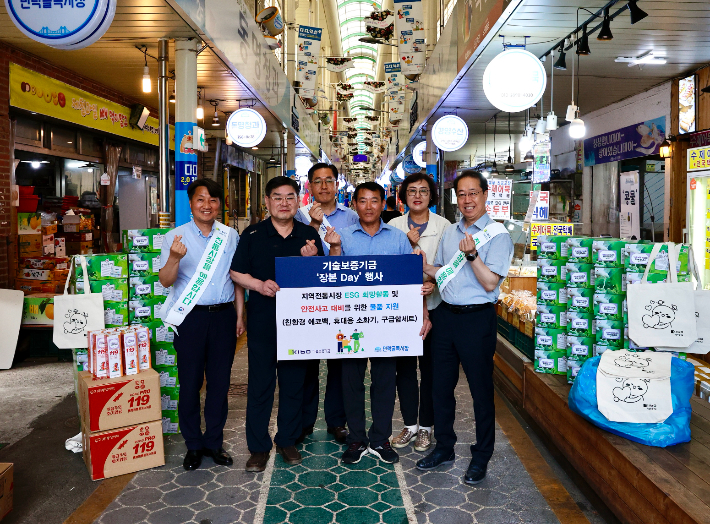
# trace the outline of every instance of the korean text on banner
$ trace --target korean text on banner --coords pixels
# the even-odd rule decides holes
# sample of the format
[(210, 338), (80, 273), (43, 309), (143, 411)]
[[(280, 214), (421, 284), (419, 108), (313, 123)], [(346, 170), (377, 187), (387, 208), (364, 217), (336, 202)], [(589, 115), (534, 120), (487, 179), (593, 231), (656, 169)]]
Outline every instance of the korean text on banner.
[(424, 71), (426, 49), (422, 0), (395, 0), (394, 4), (395, 16), (395, 34), (398, 40), (398, 50), (402, 72), (406, 74), (419, 74)]
[(297, 71), (298, 79), (301, 83), (301, 87), (299, 93), (303, 98), (311, 98), (315, 95), (318, 67), (318, 61), (320, 56), (322, 28), (318, 28), (301, 25), (298, 32), (298, 52)]
[(549, 220), (549, 191), (532, 191), (529, 193), (531, 201), (537, 196), (533, 210), (532, 209), (531, 221), (540, 221)]
[(486, 202), (486, 210), (491, 219), (498, 220), (510, 220), (510, 206), (512, 187), (512, 180), (491, 180), (488, 185), (488, 198)]
[(531, 223), (530, 234), (531, 250), (537, 250), (538, 243), (537, 239), (539, 235), (552, 236), (573, 236), (573, 224), (569, 223)]
[(281, 288), (276, 297), (277, 335), (277, 360), (289, 360), (324, 358), (359, 358), (422, 355), (423, 347), (420, 332), (423, 320), (421, 291), (422, 259), (416, 255), (374, 255), (353, 257), (293, 257), (276, 259), (276, 281)]
[(632, 171), (620, 174), (620, 192), (621, 194), (619, 224), (620, 222), (620, 237), (624, 239), (640, 238), (639, 187), (639, 171)]

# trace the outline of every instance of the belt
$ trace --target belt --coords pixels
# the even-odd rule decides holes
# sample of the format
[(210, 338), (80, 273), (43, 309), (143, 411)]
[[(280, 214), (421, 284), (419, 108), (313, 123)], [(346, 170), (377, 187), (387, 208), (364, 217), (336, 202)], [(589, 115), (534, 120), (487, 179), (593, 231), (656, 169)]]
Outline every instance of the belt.
[(475, 312), (483, 310), (492, 307), (494, 303), (487, 302), (489, 303), (466, 305), (455, 305), (447, 303), (442, 301), (441, 305), (453, 313), (458, 314), (462, 314)]
[(211, 305), (196, 305), (192, 308), (195, 310), (199, 310), (206, 311), (210, 313), (221, 311), (230, 307), (234, 307), (234, 302), (229, 302), (225, 303)]

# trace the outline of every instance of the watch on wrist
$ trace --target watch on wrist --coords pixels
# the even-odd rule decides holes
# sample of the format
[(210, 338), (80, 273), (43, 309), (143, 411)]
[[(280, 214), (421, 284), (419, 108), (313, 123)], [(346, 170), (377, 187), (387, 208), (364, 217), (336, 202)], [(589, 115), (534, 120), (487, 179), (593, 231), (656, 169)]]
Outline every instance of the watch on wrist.
[(471, 262), (475, 261), (478, 257), (478, 251), (476, 251), (473, 255), (469, 255), (469, 254), (466, 255), (466, 259)]

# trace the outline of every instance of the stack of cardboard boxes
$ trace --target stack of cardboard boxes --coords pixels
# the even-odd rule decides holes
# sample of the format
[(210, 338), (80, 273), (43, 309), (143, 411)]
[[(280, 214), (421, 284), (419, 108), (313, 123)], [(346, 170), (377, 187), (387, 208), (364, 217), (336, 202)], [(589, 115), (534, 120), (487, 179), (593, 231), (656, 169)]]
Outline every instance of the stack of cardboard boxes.
[(149, 229), (145, 230), (124, 230), (123, 235), (123, 246), (128, 258), (130, 278), (128, 283), (129, 301), (129, 323), (147, 328), (150, 334), (152, 359), (153, 366), (160, 376), (163, 434), (179, 434), (178, 413), (179, 383), (177, 369), (177, 355), (173, 346), (174, 332), (161, 321), (161, 309), (166, 300), (171, 288), (166, 288), (160, 284), (158, 275), (160, 268), (160, 252), (164, 237), (169, 229)]
[[(632, 241), (609, 238), (596, 238), (551, 236), (540, 238), (538, 258), (538, 309), (535, 346), (535, 370), (542, 373), (566, 374), (569, 383), (573, 382), (584, 362), (589, 358), (602, 354), (605, 350), (622, 348), (644, 350), (653, 348), (639, 348), (629, 339), (626, 294), (628, 284), (640, 282), (655, 244), (642, 241)], [(668, 245), (662, 244), (659, 254), (649, 270), (648, 283), (666, 282), (668, 269)], [(688, 246), (683, 244), (677, 265), (679, 282), (688, 282), (692, 279), (688, 269)], [(685, 358), (685, 353), (677, 353), (681, 358)]]
[(42, 213), (18, 213), (18, 261), (15, 288), (23, 291), (27, 294), (46, 293), (53, 294), (58, 292), (63, 288), (68, 272), (68, 260), (64, 251), (55, 249), (55, 235), (58, 231), (56, 222), (42, 225)]
[(66, 255), (89, 255), (93, 254), (94, 237), (94, 219), (89, 210), (84, 210), (76, 209), (76, 214), (65, 214), (62, 219), (62, 225), (63, 233), (57, 239), (57, 247), (62, 246), (66, 251)]

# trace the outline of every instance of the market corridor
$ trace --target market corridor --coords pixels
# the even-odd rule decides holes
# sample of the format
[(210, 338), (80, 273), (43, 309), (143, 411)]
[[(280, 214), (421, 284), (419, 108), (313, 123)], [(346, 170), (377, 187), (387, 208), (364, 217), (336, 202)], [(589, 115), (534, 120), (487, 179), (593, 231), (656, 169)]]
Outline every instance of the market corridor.
[[(239, 342), (232, 374), (229, 420), (225, 429), (225, 447), (233, 455), (235, 464), (230, 468), (214, 466), (208, 458), (196, 472), (185, 472), (182, 467), (184, 445), (180, 436), (166, 437), (166, 467), (136, 473), (95, 521), (99, 524), (148, 523), (308, 523), (426, 523), (550, 523), (605, 522), (566, 479), (563, 485), (557, 477), (567, 479), (557, 466), (550, 467), (501, 397), (497, 398), (499, 424), (496, 431), (496, 448), (486, 481), (474, 490), (460, 481), (468, 461), (468, 446), (474, 435), (471, 403), (463, 373), (458, 386), (457, 462), (446, 471), (421, 473), (413, 465), (422, 456), (410, 447), (400, 451), (401, 462), (395, 466), (383, 465), (369, 456), (354, 466), (345, 467), (338, 461), (343, 448), (327, 435), (323, 420), (319, 419), (315, 432), (302, 446), (303, 462), (300, 466), (287, 466), (273, 452), (266, 472), (255, 475), (244, 472), (243, 465), (248, 457), (244, 435), (247, 354), (244, 337)], [(83, 506), (83, 516), (99, 510), (101, 501), (91, 496)], [(325, 367), (321, 366), (321, 384), (323, 389)], [(77, 524), (83, 520), (70, 518), (67, 522)], [(402, 422), (398, 417), (393, 426), (398, 429)]]

